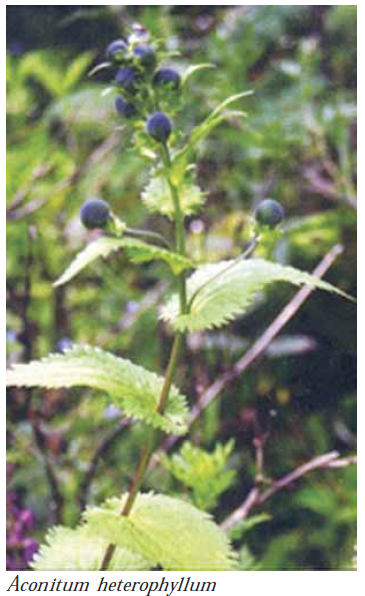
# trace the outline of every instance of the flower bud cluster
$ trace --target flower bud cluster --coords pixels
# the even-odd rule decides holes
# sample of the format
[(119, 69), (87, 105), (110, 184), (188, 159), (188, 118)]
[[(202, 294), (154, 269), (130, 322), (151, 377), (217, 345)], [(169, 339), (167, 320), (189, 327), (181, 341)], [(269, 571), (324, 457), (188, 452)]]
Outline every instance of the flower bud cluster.
[(118, 115), (133, 124), (138, 128), (142, 122), (148, 136), (156, 142), (165, 144), (173, 131), (172, 121), (166, 113), (166, 98), (177, 96), (181, 85), (181, 78), (178, 72), (173, 68), (161, 65), (161, 54), (155, 43), (150, 41), (148, 32), (139, 25), (133, 25), (130, 36), (112, 41), (107, 47), (106, 54), (108, 61), (115, 69), (114, 85), (118, 92), (115, 102), (115, 107)]

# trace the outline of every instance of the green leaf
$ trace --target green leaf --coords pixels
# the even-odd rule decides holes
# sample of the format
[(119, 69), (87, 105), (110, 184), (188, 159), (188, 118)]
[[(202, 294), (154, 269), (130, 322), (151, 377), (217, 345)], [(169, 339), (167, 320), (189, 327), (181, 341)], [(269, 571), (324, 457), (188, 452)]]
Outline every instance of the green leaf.
[(192, 489), (192, 498), (197, 507), (208, 510), (215, 507), (221, 494), (233, 484), (236, 476), (236, 472), (228, 467), (227, 461), (233, 449), (234, 445), (233, 441), (229, 441), (224, 445), (217, 443), (213, 452), (211, 453), (194, 445), (190, 441), (185, 441), (180, 452), (169, 457), (164, 455), (161, 462), (163, 466), (171, 472), (176, 479)]
[(343, 292), (330, 284), (307, 273), (296, 269), (260, 259), (252, 259), (248, 260), (224, 261), (218, 263), (205, 265), (201, 267), (188, 279), (187, 286), (188, 303), (194, 295), (189, 314), (180, 315), (178, 298), (175, 294), (163, 308), (161, 318), (171, 324), (175, 330), (184, 331), (193, 331), (213, 328), (221, 326), (229, 322), (239, 315), (244, 315), (248, 308), (253, 302), (259, 291), (272, 282), (283, 281), (297, 285), (308, 284), (312, 287), (334, 292), (344, 297), (351, 298)]
[(187, 410), (185, 397), (173, 386), (163, 415), (156, 412), (159, 397), (164, 382), (163, 378), (131, 362), (96, 348), (76, 345), (62, 354), (52, 354), (43, 359), (25, 364), (15, 364), (7, 373), (7, 386), (56, 388), (84, 386), (104, 391), (110, 396), (112, 402), (118, 407), (124, 410), (126, 416), (141, 420), (168, 433), (177, 434), (183, 434), (186, 430), (186, 420)]
[[(74, 529), (58, 526), (50, 529), (46, 537), (46, 541), (35, 556), (31, 564), (31, 568), (36, 571), (99, 571), (107, 546), (109, 541), (97, 534), (90, 539), (90, 530), (84, 526)], [(137, 553), (132, 552), (122, 547), (118, 547), (110, 561), (109, 571), (133, 571), (148, 570), (153, 566)]]
[(98, 259), (99, 257), (106, 258), (112, 253), (122, 248), (125, 248), (132, 261), (137, 263), (146, 262), (154, 260), (162, 260), (168, 263), (174, 273), (177, 274), (186, 269), (194, 268), (192, 261), (178, 254), (163, 248), (153, 245), (148, 244), (140, 240), (129, 238), (120, 238), (100, 237), (99, 239), (89, 244), (79, 253), (60, 278), (53, 285), (58, 286), (65, 284), (73, 278), (88, 265)]
[[(174, 220), (175, 212), (170, 189), (166, 180), (161, 175), (155, 175), (150, 181), (148, 185), (142, 193), (142, 199), (148, 209), (154, 212), (158, 212)], [(179, 185), (179, 192), (182, 212), (186, 215), (191, 215), (197, 212), (205, 202), (205, 194), (201, 191), (199, 187), (188, 182)]]
[(239, 555), (239, 559), (237, 563), (236, 570), (245, 571), (257, 571), (261, 570), (260, 564), (259, 564), (246, 545), (244, 545), (240, 550)]
[(71, 63), (63, 77), (62, 86), (62, 92), (65, 93), (71, 89), (79, 82), (87, 68), (88, 68), (93, 58), (93, 52), (85, 52), (74, 59)]
[(215, 128), (222, 122), (230, 118), (237, 117), (246, 117), (248, 113), (241, 111), (226, 110), (222, 113), (218, 113), (215, 117), (209, 117), (201, 124), (194, 129), (188, 142), (186, 150), (190, 152), (195, 149), (199, 142), (200, 142)]
[(183, 180), (191, 154), (196, 148), (199, 143), (216, 127), (223, 121), (231, 117), (244, 116), (248, 115), (244, 112), (231, 111), (225, 109), (231, 104), (253, 93), (252, 91), (246, 91), (241, 93), (231, 96), (224, 101), (218, 106), (213, 111), (205, 120), (194, 128), (186, 145), (181, 151), (176, 153), (173, 159), (171, 178), (173, 183), (179, 186)]
[(87, 245), (76, 257), (68, 267), (61, 277), (54, 282), (55, 287), (65, 284), (73, 278), (87, 266), (96, 260), (101, 257), (106, 258), (113, 252), (119, 249), (120, 247), (119, 241), (113, 238), (103, 237)]
[(21, 61), (19, 69), (19, 73), (22, 77), (26, 78), (30, 77), (40, 83), (52, 97), (58, 97), (60, 94), (60, 89), (62, 85), (61, 75), (59, 70), (45, 52), (41, 50), (36, 50), (25, 54)]
[(234, 556), (227, 537), (213, 521), (209, 515), (197, 509), (187, 502), (165, 496), (150, 494), (138, 494), (132, 510), (128, 517), (120, 516), (126, 496), (121, 499), (114, 498), (107, 501), (103, 507), (96, 507), (86, 510), (85, 518), (92, 533), (104, 537), (112, 543), (138, 553), (145, 559), (161, 566), (166, 570), (229, 570), (233, 568)]
[(148, 244), (142, 241), (129, 238), (125, 238), (121, 240), (122, 245), (126, 250), (129, 256), (133, 262), (138, 263), (148, 262), (154, 260), (163, 260), (170, 266), (174, 274), (177, 275), (187, 269), (194, 269), (195, 266), (191, 260), (186, 257), (179, 255), (179, 254), (157, 246)]
[(224, 111), (228, 106), (237, 101), (245, 97), (249, 96), (253, 94), (253, 90), (248, 90), (231, 96), (226, 99), (218, 106), (213, 111), (207, 119), (208, 120), (213, 119)]
[(197, 72), (204, 69), (209, 69), (216, 68), (216, 64), (206, 63), (201, 63), (203, 64), (192, 65), (187, 68), (182, 77), (181, 83), (183, 87), (187, 82), (189, 78)]
[(265, 513), (254, 515), (246, 519), (241, 520), (234, 526), (229, 530), (229, 536), (232, 541), (240, 540), (244, 534), (251, 529), (260, 524), (270, 520), (271, 516)]
[(54, 97), (60, 97), (69, 91), (79, 80), (91, 61), (93, 56), (92, 52), (86, 52), (78, 56), (70, 65), (66, 71), (62, 66), (57, 64), (53, 55), (47, 53), (42, 50), (38, 50), (26, 54), (21, 62), (19, 71), (22, 77), (31, 77), (35, 79)]

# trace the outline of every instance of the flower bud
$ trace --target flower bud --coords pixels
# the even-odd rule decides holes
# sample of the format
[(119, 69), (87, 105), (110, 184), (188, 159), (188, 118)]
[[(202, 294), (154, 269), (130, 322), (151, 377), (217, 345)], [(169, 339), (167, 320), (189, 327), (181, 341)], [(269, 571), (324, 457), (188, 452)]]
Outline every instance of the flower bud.
[(113, 62), (117, 63), (122, 62), (125, 58), (127, 51), (127, 45), (123, 40), (119, 39), (112, 42), (108, 45), (106, 54), (108, 59)]
[(272, 228), (276, 226), (283, 221), (285, 215), (284, 210), (281, 204), (277, 201), (273, 199), (265, 199), (259, 203), (255, 211), (255, 217), (257, 222), (262, 225), (266, 225)]
[(137, 69), (130, 67), (126, 67), (118, 70), (116, 76), (116, 84), (121, 87), (130, 94), (134, 95), (137, 91), (138, 84), (141, 82), (141, 76)]
[(162, 68), (157, 70), (153, 78), (153, 85), (156, 86), (169, 85), (172, 89), (176, 90), (179, 88), (181, 79), (179, 73), (175, 70), (171, 68)]
[(140, 45), (135, 47), (133, 53), (137, 63), (143, 68), (149, 71), (151, 71), (155, 68), (157, 60), (155, 52), (152, 46), (148, 45)]
[(170, 120), (164, 113), (160, 112), (156, 112), (150, 116), (147, 121), (146, 127), (148, 134), (152, 136), (157, 142), (165, 143), (169, 137), (172, 131), (172, 125)]
[(125, 101), (123, 97), (119, 96), (117, 96), (115, 102), (116, 112), (117, 110), (118, 114), (127, 119), (132, 117), (136, 115), (137, 111), (135, 107), (132, 103)]
[(111, 216), (110, 208), (107, 202), (96, 198), (87, 200), (82, 206), (80, 212), (80, 217), (82, 222), (84, 226), (88, 229), (104, 228), (107, 224)]

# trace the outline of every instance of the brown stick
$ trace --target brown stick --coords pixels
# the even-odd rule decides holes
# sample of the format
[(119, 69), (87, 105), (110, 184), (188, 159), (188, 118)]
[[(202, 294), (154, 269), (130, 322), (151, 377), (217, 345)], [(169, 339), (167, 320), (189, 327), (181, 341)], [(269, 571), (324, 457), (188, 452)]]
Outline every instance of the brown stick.
[(325, 468), (342, 467), (350, 465), (356, 462), (356, 457), (340, 458), (338, 451), (333, 451), (314, 458), (305, 463), (276, 481), (268, 488), (261, 492), (259, 486), (254, 486), (249, 492), (243, 503), (227, 517), (225, 521), (220, 526), (223, 531), (227, 532), (238, 523), (247, 517), (251, 509), (255, 506), (263, 503), (279, 491), (313, 470), (321, 468)]

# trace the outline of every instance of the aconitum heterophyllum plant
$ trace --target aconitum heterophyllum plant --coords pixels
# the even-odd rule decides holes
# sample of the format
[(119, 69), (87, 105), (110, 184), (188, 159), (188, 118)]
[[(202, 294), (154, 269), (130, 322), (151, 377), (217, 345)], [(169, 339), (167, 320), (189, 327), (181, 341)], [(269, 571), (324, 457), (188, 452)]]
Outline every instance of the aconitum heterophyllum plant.
[(155, 231), (131, 229), (123, 222), (103, 198), (88, 199), (81, 208), (81, 220), (87, 229), (100, 228), (105, 233), (81, 251), (54, 285), (59, 286), (69, 281), (85, 267), (100, 257), (107, 258), (112, 252), (124, 250), (135, 264), (161, 259), (169, 268), (175, 280), (176, 292), (166, 300), (160, 314), (174, 336), (170, 359), (163, 375), (152, 372), (126, 359), (87, 345), (74, 345), (64, 351), (27, 364), (17, 364), (8, 371), (7, 384), (28, 387), (38, 386), (49, 388), (84, 386), (103, 391), (124, 415), (140, 422), (146, 429), (146, 438), (131, 485), (124, 494), (112, 497), (98, 506), (88, 506), (77, 528), (52, 527), (33, 563), (34, 570), (145, 570), (159, 566), (166, 570), (230, 570), (235, 568), (235, 554), (227, 537), (209, 515), (184, 500), (163, 495), (143, 492), (143, 483), (150, 461), (164, 434), (186, 434), (188, 430), (188, 400), (173, 382), (177, 365), (181, 356), (184, 336), (187, 332), (218, 327), (245, 313), (259, 291), (271, 282), (286, 281), (297, 285), (307, 283), (319, 288), (342, 293), (331, 285), (304, 272), (251, 256), (264, 228), (270, 229), (281, 223), (284, 214), (281, 205), (272, 199), (264, 201), (256, 210), (257, 231), (247, 249), (236, 259), (211, 263), (196, 262), (187, 252), (185, 225), (186, 217), (203, 210), (206, 197), (194, 180), (194, 154), (199, 143), (219, 124), (232, 118), (246, 117), (244, 112), (231, 109), (231, 105), (243, 99), (250, 91), (244, 91), (225, 100), (191, 131), (189, 138), (181, 145), (174, 126), (176, 113), (184, 106), (185, 91), (191, 76), (201, 69), (212, 66), (204, 64), (191, 67), (181, 74), (164, 62), (170, 58), (156, 41), (150, 40), (143, 28), (135, 28), (129, 38), (112, 41), (107, 50), (107, 61), (98, 68), (110, 68), (114, 79), (110, 89), (116, 96), (116, 112), (121, 123), (133, 133), (132, 141), (136, 149), (152, 163), (150, 180), (142, 194), (142, 200), (147, 210), (166, 217), (172, 223), (175, 238), (174, 245)]

